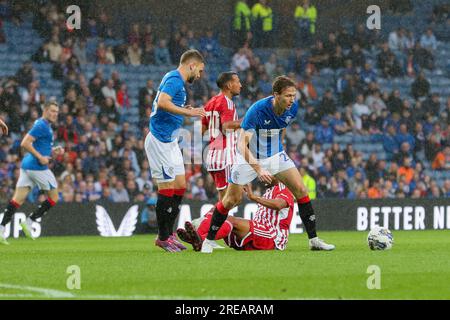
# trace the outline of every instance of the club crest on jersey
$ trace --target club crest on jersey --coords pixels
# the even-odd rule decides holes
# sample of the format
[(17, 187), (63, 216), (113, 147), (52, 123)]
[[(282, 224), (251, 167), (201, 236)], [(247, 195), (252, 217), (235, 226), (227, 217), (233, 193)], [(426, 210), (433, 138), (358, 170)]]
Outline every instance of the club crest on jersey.
[(289, 124), (291, 122), (292, 118), (291, 116), (287, 116), (285, 120), (286, 123)]
[(233, 181), (236, 182), (238, 180), (239, 176), (239, 172), (237, 171), (236, 170), (233, 174)]

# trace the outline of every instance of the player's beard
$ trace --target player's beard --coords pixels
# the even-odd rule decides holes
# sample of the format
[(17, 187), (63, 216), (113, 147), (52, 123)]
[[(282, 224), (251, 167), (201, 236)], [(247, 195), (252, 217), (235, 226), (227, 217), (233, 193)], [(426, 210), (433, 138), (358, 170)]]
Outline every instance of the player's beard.
[(192, 84), (195, 80), (195, 76), (192, 76), (187, 79), (187, 80), (189, 84)]

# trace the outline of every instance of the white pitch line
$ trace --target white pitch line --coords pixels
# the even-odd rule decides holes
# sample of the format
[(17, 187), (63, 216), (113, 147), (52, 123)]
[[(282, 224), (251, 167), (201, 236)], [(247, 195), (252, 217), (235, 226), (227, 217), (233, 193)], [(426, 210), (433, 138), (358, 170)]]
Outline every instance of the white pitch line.
[[(59, 299), (64, 298), (78, 299), (109, 300), (276, 300), (282, 298), (254, 297), (243, 297), (207, 296), (200, 296), (196, 297), (192, 296), (172, 296), (150, 295), (118, 295), (96, 294), (87, 293), (82, 295), (82, 291), (77, 291), (77, 295), (69, 292), (45, 288), (25, 286), (20, 285), (4, 284), (0, 283), (0, 288), (13, 289), (25, 291), (35, 292), (41, 295), (29, 294), (0, 294), (0, 298), (41, 298), (43, 297)], [(315, 298), (305, 297), (288, 297), (281, 300), (337, 300), (335, 299), (328, 299), (313, 297)], [(346, 298), (347, 301), (355, 298)]]
[(36, 295), (30, 294), (0, 294), (0, 298), (31, 298), (36, 297)]
[(25, 291), (36, 292), (41, 294), (46, 297), (53, 298), (75, 298), (75, 295), (71, 293), (57, 290), (44, 288), (25, 286), (9, 284), (6, 284), (0, 283), (0, 288), (13, 289), (15, 289)]

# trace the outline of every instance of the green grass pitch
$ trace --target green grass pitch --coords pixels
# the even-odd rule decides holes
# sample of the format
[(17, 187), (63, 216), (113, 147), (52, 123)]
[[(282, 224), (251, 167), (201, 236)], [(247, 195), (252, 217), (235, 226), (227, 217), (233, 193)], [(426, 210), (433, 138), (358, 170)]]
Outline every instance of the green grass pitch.
[[(394, 231), (394, 248), (389, 251), (370, 251), (366, 243), (366, 232), (322, 232), (319, 236), (338, 247), (334, 252), (312, 252), (308, 250), (306, 235), (291, 235), (287, 251), (241, 252), (227, 249), (208, 255), (197, 253), (191, 250), (176, 254), (166, 253), (153, 245), (154, 235), (136, 236), (128, 238), (74, 237), (49, 237), (34, 241), (22, 238), (10, 240), (11, 246), (0, 246), (0, 299), (450, 299), (450, 231)], [(381, 273), (381, 289), (368, 290), (367, 281), (371, 275), (366, 271), (371, 264), (379, 266)], [(67, 281), (73, 274), (67, 273), (68, 266), (79, 265), (81, 290), (68, 290)]]

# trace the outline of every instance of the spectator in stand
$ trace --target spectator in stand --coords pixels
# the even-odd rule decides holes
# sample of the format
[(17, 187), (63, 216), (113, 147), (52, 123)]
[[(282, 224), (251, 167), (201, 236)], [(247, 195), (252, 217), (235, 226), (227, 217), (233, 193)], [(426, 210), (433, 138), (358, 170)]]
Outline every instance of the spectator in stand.
[(363, 94), (359, 94), (356, 99), (356, 101), (353, 106), (353, 115), (355, 119), (356, 129), (361, 130), (362, 128), (362, 118), (364, 115), (369, 116), (371, 112), (368, 106), (364, 104), (364, 98)]
[(54, 35), (51, 39), (47, 46), (49, 53), (49, 57), (51, 62), (59, 62), (62, 54), (63, 49), (59, 41), (58, 36)]
[(257, 82), (252, 72), (248, 72), (247, 74), (246, 81), (246, 86), (244, 86), (241, 92), (242, 97), (251, 101), (255, 101), (257, 98), (259, 91), (258, 83)]
[(446, 147), (445, 147), (443, 151), (439, 151), (436, 155), (433, 161), (431, 166), (433, 170), (450, 170), (450, 147), (448, 146)]
[(367, 197), (370, 199), (381, 199), (382, 197), (382, 191), (383, 179), (381, 178), (377, 178), (371, 182), (371, 186), (368, 190), (367, 193)]
[(88, 63), (87, 53), (86, 46), (86, 40), (82, 38), (78, 38), (75, 43), (73, 47), (73, 53), (76, 57), (80, 65), (84, 65)]
[(200, 43), (200, 49), (202, 53), (206, 59), (210, 58), (215, 58), (219, 56), (220, 52), (220, 46), (219, 42), (217, 38), (214, 34), (212, 29), (208, 29), (204, 37), (200, 38), (199, 45)]
[(111, 197), (113, 202), (116, 203), (126, 202), (130, 202), (130, 198), (128, 193), (124, 186), (124, 184), (122, 180), (118, 180), (116, 183), (115, 187), (111, 189)]
[(405, 44), (405, 33), (403, 28), (400, 27), (396, 30), (391, 32), (389, 35), (388, 41), (390, 50), (391, 50), (399, 60), (401, 68), (401, 66), (406, 58), (404, 52), (406, 48)]
[(318, 110), (321, 117), (328, 115), (330, 116), (335, 114), (337, 107), (336, 102), (333, 96), (332, 90), (328, 89), (325, 92), (324, 96), (319, 106)]
[(299, 81), (297, 89), (301, 91), (304, 98), (307, 102), (316, 101), (318, 97), (315, 87), (310, 76), (306, 75), (303, 80)]
[(155, 48), (155, 61), (157, 65), (171, 65), (172, 63), (169, 51), (167, 47), (167, 41), (164, 39), (160, 39), (158, 47)]
[(236, 72), (242, 72), (248, 70), (250, 67), (250, 61), (247, 55), (245, 48), (240, 48), (238, 52), (234, 54), (232, 58), (232, 62), (231, 69)]
[(390, 113), (393, 114), (395, 113), (399, 115), (401, 113), (402, 107), (403, 102), (401, 98), (401, 94), (399, 90), (397, 89), (396, 89), (392, 91), (387, 102), (387, 107)]
[(311, 45), (316, 31), (317, 9), (312, 3), (311, 5), (309, 0), (303, 0), (296, 8), (294, 12), (294, 16), (296, 21), (297, 26), (297, 30), (296, 35), (297, 35), (296, 42), (297, 46), (307, 46)]
[(246, 0), (238, 0), (234, 8), (233, 33), (232, 35), (233, 47), (238, 48), (242, 46), (247, 38), (247, 34), (251, 32), (251, 25), (252, 13), (250, 8), (248, 5)]
[(317, 142), (322, 144), (327, 143), (331, 143), (333, 142), (334, 134), (334, 130), (329, 124), (329, 120), (325, 116), (321, 121), (320, 125), (317, 126), (315, 134)]
[(329, 55), (325, 49), (321, 40), (316, 40), (315, 45), (311, 50), (311, 56), (309, 60), (313, 65), (314, 65), (315, 69), (320, 70), (324, 68), (328, 68), (329, 66)]
[(372, 67), (370, 63), (366, 62), (364, 63), (364, 67), (359, 74), (360, 74), (360, 76), (361, 82), (365, 85), (367, 85), (372, 82), (376, 82), (377, 80), (376, 74)]
[(370, 37), (368, 33), (366, 31), (366, 25), (364, 24), (358, 24), (355, 31), (353, 35), (354, 43), (358, 44), (358, 46), (362, 49), (368, 49), (370, 45)]
[(398, 170), (398, 179), (400, 179), (403, 175), (404, 179), (403, 177), (405, 183), (408, 184), (410, 183), (414, 176), (415, 172), (414, 168), (412, 168), (411, 162), (411, 158), (404, 158), (403, 160), (403, 164)]
[(431, 70), (435, 69), (434, 68), (434, 57), (432, 53), (428, 50), (422, 47), (420, 42), (417, 42), (413, 50), (413, 60), (414, 64), (415, 64), (421, 68)]
[(311, 105), (307, 104), (305, 108), (306, 108), (306, 112), (304, 116), (304, 120), (307, 124), (311, 125), (315, 125), (319, 123), (322, 117), (321, 116), (317, 109)]
[(117, 100), (117, 96), (116, 91), (114, 88), (114, 82), (111, 78), (110, 80), (108, 80), (106, 84), (101, 90), (104, 99), (111, 98), (113, 101), (115, 106), (118, 106)]
[(379, 90), (375, 90), (372, 94), (368, 95), (365, 101), (365, 103), (369, 108), (372, 112), (374, 112), (377, 116), (381, 116), (383, 111), (387, 109), (387, 107), (385, 103), (381, 97), (380, 92)]
[(400, 145), (400, 149), (398, 153), (394, 156), (393, 160), (399, 164), (399, 165), (403, 163), (405, 158), (409, 158), (413, 157), (413, 154), (409, 143), (405, 142)]
[(152, 101), (153, 101), (156, 96), (156, 91), (154, 87), (154, 83), (153, 80), (149, 79), (146, 83), (146, 86), (139, 89), (139, 105), (144, 105), (145, 103), (145, 98), (148, 94), (150, 96)]
[(271, 54), (270, 58), (269, 59), (264, 65), (266, 72), (272, 80), (275, 76), (276, 69), (278, 65), (277, 58), (276, 54)]
[(334, 134), (339, 135), (345, 134), (351, 131), (353, 129), (352, 128), (348, 126), (346, 122), (342, 120), (342, 114), (338, 111), (336, 111), (330, 121), (330, 125), (333, 129), (334, 130)]
[(298, 149), (303, 140), (307, 137), (306, 136), (305, 132), (300, 128), (300, 126), (298, 122), (293, 122), (291, 126), (289, 126), (286, 130), (286, 136), (288, 143), (289, 146), (293, 146), (297, 149)]
[(126, 84), (122, 84), (120, 88), (117, 92), (117, 96), (116, 99), (119, 106), (123, 109), (127, 109), (131, 107), (130, 99), (128, 93), (127, 86)]
[(294, 51), (289, 58), (289, 70), (297, 74), (303, 74), (305, 70), (308, 63), (308, 60), (306, 55), (302, 48), (298, 47)]
[(16, 78), (18, 83), (21, 87), (27, 88), (31, 82), (35, 81), (36, 77), (36, 72), (33, 68), (31, 61), (26, 61), (22, 66), (17, 72), (16, 74)]
[(424, 73), (420, 72), (418, 76), (411, 86), (411, 93), (415, 100), (425, 97), (429, 95), (430, 88), (430, 84), (428, 80), (426, 78)]
[(433, 35), (433, 30), (430, 28), (429, 27), (423, 35), (422, 35), (420, 39), (420, 43), (422, 47), (423, 48), (427, 50), (432, 54), (436, 51), (437, 47), (437, 40), (434, 34)]
[(137, 42), (133, 42), (133, 43), (128, 49), (128, 57), (130, 64), (134, 66), (138, 66), (141, 65), (142, 51), (142, 50)]
[(255, 38), (255, 46), (259, 48), (264, 47), (272, 47), (273, 19), (273, 14), (272, 10), (268, 5), (266, 0), (260, 0), (255, 3), (251, 10), (252, 14), (253, 22), (252, 22), (254, 38)]
[(154, 46), (152, 42), (146, 41), (144, 45), (144, 48), (142, 52), (142, 64), (147, 65), (151, 65), (155, 64), (155, 50)]
[(440, 101), (440, 97), (438, 93), (432, 93), (427, 99), (423, 101), (423, 107), (424, 111), (430, 114), (434, 117), (435, 117), (439, 116), (441, 109)]
[(377, 64), (378, 68), (382, 71), (383, 77), (387, 78), (400, 76), (402, 74), (402, 70), (400, 65), (396, 57), (392, 51), (391, 51), (387, 42), (384, 42), (381, 46), (381, 52), (377, 56)]
[(399, 128), (399, 132), (396, 134), (395, 138), (397, 142), (397, 144), (401, 146), (404, 142), (405, 143), (409, 144), (409, 148), (410, 150), (414, 150), (415, 148), (415, 140), (413, 136), (408, 132), (408, 128), (406, 124), (401, 124)]
[(363, 53), (359, 44), (356, 43), (352, 45), (352, 50), (348, 53), (347, 58), (348, 59), (352, 61), (352, 65), (355, 67), (357, 72), (358, 72), (362, 69), (365, 64), (365, 57)]
[(141, 40), (140, 29), (139, 24), (135, 23), (131, 26), (131, 29), (128, 35), (128, 39), (127, 37), (128, 43), (129, 45), (138, 44), (138, 46), (140, 45), (142, 38)]
[(387, 133), (384, 134), (383, 139), (383, 143), (384, 151), (386, 152), (388, 160), (392, 160), (394, 157), (399, 151), (399, 146), (398, 142), (396, 138), (396, 130), (394, 126), (390, 124), (387, 128)]

